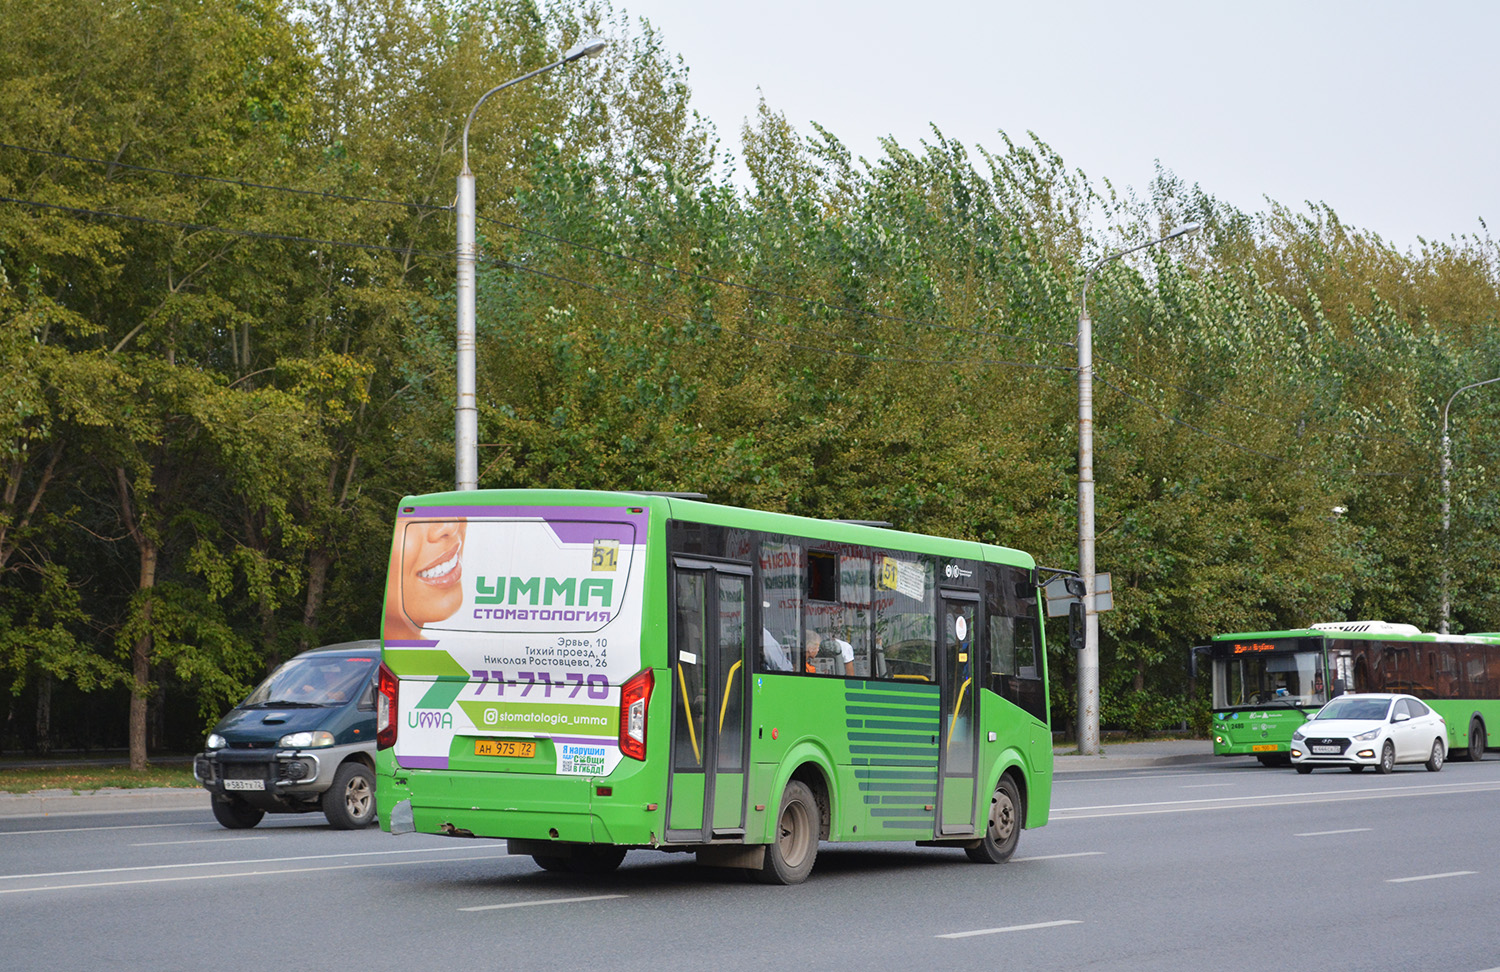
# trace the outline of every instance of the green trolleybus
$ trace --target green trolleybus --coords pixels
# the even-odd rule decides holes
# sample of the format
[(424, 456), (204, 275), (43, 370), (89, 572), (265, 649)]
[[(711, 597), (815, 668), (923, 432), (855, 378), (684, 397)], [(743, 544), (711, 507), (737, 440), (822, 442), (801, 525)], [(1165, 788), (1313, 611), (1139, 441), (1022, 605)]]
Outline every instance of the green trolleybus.
[(829, 521), (723, 507), (678, 495), (507, 489), (407, 497), (398, 510), (386, 595), (379, 693), (377, 792), (382, 829), (502, 839), (547, 870), (600, 871), (616, 867), (630, 847), (694, 852), (702, 864), (743, 868), (771, 883), (799, 883), (811, 870), (819, 841), (905, 841), (964, 849), (974, 861), (1002, 863), (1014, 852), (1021, 829), (1047, 823), (1052, 783), (1046, 657), (1037, 605), (1039, 572), (1030, 556), (1004, 547), (911, 534), (859, 522)]
[(1374, 621), (1325, 623), (1295, 630), (1217, 635), (1204, 649), (1211, 659), (1214, 752), (1219, 756), (1254, 755), (1267, 765), (1289, 763), (1291, 734), (1327, 700), (1345, 692), (1404, 692), (1423, 700), (1447, 721), (1449, 751), (1482, 760), (1491, 728), (1500, 727), (1500, 635), (1445, 635), (1422, 633), (1415, 626)]

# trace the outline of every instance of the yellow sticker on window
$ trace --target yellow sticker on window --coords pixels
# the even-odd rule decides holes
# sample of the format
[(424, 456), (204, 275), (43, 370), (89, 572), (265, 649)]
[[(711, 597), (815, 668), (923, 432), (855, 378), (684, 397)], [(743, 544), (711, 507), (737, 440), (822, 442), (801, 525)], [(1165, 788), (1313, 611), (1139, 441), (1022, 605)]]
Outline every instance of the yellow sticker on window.
[(620, 541), (611, 539), (596, 539), (594, 542), (592, 560), (592, 570), (596, 572), (602, 571), (613, 572), (617, 569)]

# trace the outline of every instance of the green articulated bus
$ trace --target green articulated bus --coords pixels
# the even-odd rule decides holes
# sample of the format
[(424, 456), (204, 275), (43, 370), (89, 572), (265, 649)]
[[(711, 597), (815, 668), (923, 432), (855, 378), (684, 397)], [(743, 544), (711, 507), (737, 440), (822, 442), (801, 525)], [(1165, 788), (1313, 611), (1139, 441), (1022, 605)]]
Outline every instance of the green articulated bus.
[(500, 838), (547, 870), (612, 870), (632, 847), (695, 852), (701, 864), (742, 868), (770, 883), (800, 883), (810, 872), (820, 841), (903, 841), (964, 849), (972, 861), (1001, 863), (1012, 855), (1022, 830), (1048, 820), (1052, 778), (1046, 660), (1038, 602), (1040, 572), (1028, 554), (998, 546), (905, 533), (864, 522), (819, 520), (708, 504), (688, 495), (499, 489), (407, 497), (399, 507), (388, 577), (380, 677), (377, 777), (380, 824), (386, 831)]
[(1491, 727), (1500, 725), (1500, 634), (1446, 635), (1423, 633), (1413, 625), (1366, 621), (1317, 624), (1305, 629), (1216, 635), (1205, 651), (1211, 660), (1214, 752), (1222, 756), (1255, 755), (1266, 765), (1287, 765), (1292, 733), (1328, 699), (1346, 692), (1402, 692), (1418, 697), (1443, 716), (1448, 728), (1448, 750), (1482, 760)]

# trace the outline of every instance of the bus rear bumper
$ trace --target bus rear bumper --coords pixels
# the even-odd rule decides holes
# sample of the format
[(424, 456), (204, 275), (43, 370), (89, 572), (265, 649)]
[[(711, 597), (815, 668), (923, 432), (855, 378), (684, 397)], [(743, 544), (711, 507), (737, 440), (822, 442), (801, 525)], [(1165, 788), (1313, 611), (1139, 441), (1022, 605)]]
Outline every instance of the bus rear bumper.
[(408, 779), (413, 830), (420, 833), (588, 844), (619, 844), (646, 847), (660, 842), (664, 821), (658, 805), (636, 800), (624, 791), (634, 787), (611, 786), (596, 778), (544, 776), (535, 774), (447, 773), (425, 780), (422, 772), (410, 772)]

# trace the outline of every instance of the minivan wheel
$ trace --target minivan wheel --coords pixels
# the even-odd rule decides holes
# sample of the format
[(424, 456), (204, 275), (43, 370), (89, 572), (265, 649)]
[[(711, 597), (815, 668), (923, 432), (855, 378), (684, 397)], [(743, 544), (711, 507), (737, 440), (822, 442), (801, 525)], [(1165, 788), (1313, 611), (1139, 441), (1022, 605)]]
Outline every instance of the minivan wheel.
[(257, 825), (264, 818), (264, 811), (250, 806), (242, 801), (235, 799), (213, 800), (211, 805), (214, 816), (221, 825), (229, 829), (249, 829)]
[(322, 809), (330, 825), (335, 829), (348, 830), (366, 827), (374, 821), (376, 812), (374, 777), (369, 768), (358, 762), (347, 762), (337, 769), (331, 788), (322, 795)]

